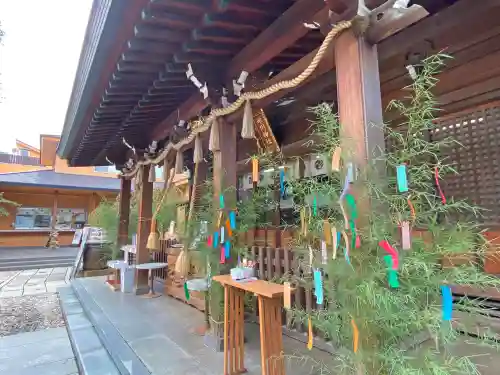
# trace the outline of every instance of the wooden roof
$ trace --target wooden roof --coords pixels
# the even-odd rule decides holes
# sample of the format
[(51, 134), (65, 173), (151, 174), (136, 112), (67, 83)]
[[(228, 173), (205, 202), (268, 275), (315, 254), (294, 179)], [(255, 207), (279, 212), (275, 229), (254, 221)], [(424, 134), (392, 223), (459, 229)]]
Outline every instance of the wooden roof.
[[(254, 72), (254, 76), (263, 78), (254, 82), (258, 87), (299, 74), (323, 38), (319, 31), (306, 29), (302, 23), (325, 19), (326, 15), (324, 0), (124, 0), (119, 2), (95, 1), (90, 20), (58, 153), (76, 166), (106, 164), (105, 156), (118, 163), (124, 162), (126, 150), (121, 141), (123, 137), (138, 147), (145, 147), (154, 139), (159, 140), (165, 138), (174, 124), (181, 120), (187, 120), (197, 115), (209, 104), (186, 77), (187, 64), (191, 63), (197, 77), (202, 81), (207, 81), (210, 89), (220, 90), (243, 70)], [(418, 0), (432, 15), (380, 44), (379, 52), (383, 90), (388, 98), (405, 84), (404, 67), (408, 54), (420, 49), (433, 51), (454, 45), (457, 52), (464, 51), (464, 38), (472, 39), (489, 34), (493, 37), (498, 35), (492, 8), (498, 11), (498, 1), (485, 0), (475, 7), (472, 0)], [(333, 69), (333, 54), (322, 63), (315, 77), (297, 92), (310, 104), (315, 101), (328, 99), (335, 95), (335, 81), (321, 76)], [(281, 93), (256, 104), (262, 107), (272, 104), (287, 93)], [(359, 0), (337, 0), (340, 8)], [(486, 44), (473, 50), (478, 54), (486, 49)], [(384, 1), (373, 0), (370, 4), (377, 5)], [(272, 70), (273, 76), (264, 83)], [(469, 26), (464, 28), (464, 21), (469, 21)]]

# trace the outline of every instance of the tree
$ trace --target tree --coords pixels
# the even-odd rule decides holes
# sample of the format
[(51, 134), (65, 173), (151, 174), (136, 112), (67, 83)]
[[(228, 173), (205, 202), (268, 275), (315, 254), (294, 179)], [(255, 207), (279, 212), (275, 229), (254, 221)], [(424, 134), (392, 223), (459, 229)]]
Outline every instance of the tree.
[[(452, 303), (450, 285), (461, 284), (483, 287), (499, 287), (500, 280), (482, 272), (473, 258), (465, 264), (448, 268), (442, 266), (442, 259), (467, 252), (480, 257), (485, 245), (477, 225), (481, 211), (465, 202), (444, 196), (438, 182), (447, 174), (456, 172), (453, 165), (440, 158), (440, 150), (457, 144), (450, 138), (429, 142), (427, 134), (434, 131), (434, 116), (436, 104), (431, 92), (437, 81), (435, 77), (442, 67), (447, 56), (440, 55), (428, 58), (416, 68), (417, 74), (409, 90), (412, 96), (406, 102), (396, 101), (390, 104), (405, 120), (396, 128), (384, 126), (388, 146), (386, 151), (371, 160), (367, 167), (352, 166), (349, 147), (342, 150), (343, 168), (322, 180), (301, 180), (289, 182), (295, 200), (294, 207), (302, 219), (294, 225), (300, 235), (295, 246), (301, 253), (300, 271), (288, 276), (291, 282), (314, 290), (319, 308), (311, 313), (295, 308), (291, 312), (295, 319), (312, 326), (344, 350), (338, 351), (333, 364), (326, 365), (325, 372), (344, 374), (383, 374), (400, 375), (441, 374), (478, 374), (477, 370), (468, 357), (453, 355), (449, 347), (465, 329), (462, 321), (452, 321)], [(334, 163), (341, 143), (339, 136), (340, 125), (331, 105), (323, 104), (313, 109), (318, 121), (314, 123), (315, 132), (323, 142), (317, 149)], [(437, 344), (429, 348), (421, 347), (415, 352), (405, 350), (412, 338), (427, 333)], [(490, 332), (483, 331), (478, 334), (482, 344), (498, 347)], [(463, 298), (454, 308), (473, 312), (476, 302)], [(367, 213), (363, 207), (372, 207)]]
[(19, 206), (18, 204), (3, 197), (3, 193), (0, 192), (0, 216), (8, 216), (9, 214), (8, 210), (3, 206), (7, 205), (14, 206)]

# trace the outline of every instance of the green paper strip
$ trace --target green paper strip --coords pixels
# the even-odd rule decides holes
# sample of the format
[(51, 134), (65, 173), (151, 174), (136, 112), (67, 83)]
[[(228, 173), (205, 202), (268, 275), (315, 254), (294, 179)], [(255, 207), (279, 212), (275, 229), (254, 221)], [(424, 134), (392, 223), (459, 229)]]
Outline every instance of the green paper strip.
[(390, 255), (386, 255), (385, 257), (384, 255), (384, 260), (388, 268), (387, 272), (388, 282), (390, 287), (393, 288), (397, 288), (399, 287), (399, 283), (397, 271), (393, 269), (393, 263), (392, 256)]
[(355, 224), (353, 220), (349, 220), (349, 222), (352, 238), (352, 242), (351, 249), (355, 249), (356, 247), (356, 231)]
[(184, 287), (185, 297), (188, 302), (190, 298), (190, 294), (188, 288), (187, 283), (184, 283)]
[(317, 199), (315, 196), (313, 199), (313, 216), (317, 216)]
[(358, 218), (358, 214), (356, 202), (354, 196), (350, 194), (347, 194), (346, 197), (346, 201), (349, 207), (350, 217), (351, 215), (351, 220), (355, 220)]

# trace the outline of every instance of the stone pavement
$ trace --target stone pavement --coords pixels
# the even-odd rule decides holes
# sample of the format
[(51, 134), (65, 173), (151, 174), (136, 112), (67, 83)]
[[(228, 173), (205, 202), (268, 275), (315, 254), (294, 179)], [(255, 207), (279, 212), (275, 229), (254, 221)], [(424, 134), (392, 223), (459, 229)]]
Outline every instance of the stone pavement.
[[(31, 375), (78, 375), (78, 370), (66, 327), (41, 329), (36, 331), (19, 333), (0, 337), (0, 374)], [(8, 314), (16, 314), (16, 306), (11, 305), (27, 298), (52, 298), (59, 287), (66, 286), (66, 276), (70, 273), (71, 267), (39, 269), (21, 271), (12, 271), (0, 272), (0, 308), (13, 310), (2, 312)]]
[(39, 294), (50, 292), (56, 292), (57, 288), (66, 285), (68, 277), (71, 271), (71, 267), (60, 267), (58, 268), (49, 268), (29, 270), (19, 271), (8, 271), (0, 272), (0, 298), (5, 297), (14, 297)]

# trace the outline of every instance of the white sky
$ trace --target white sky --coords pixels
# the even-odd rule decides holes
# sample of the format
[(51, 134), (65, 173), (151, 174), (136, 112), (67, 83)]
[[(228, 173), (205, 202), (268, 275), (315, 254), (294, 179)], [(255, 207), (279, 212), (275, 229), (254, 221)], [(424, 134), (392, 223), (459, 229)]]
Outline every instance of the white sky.
[(39, 134), (61, 134), (67, 107), (72, 88), (92, 0), (0, 0), (0, 20), (5, 36), (0, 51), (0, 77), (2, 102), (0, 104), (0, 151), (9, 152), (14, 148), (16, 138), (34, 146), (39, 147)]

